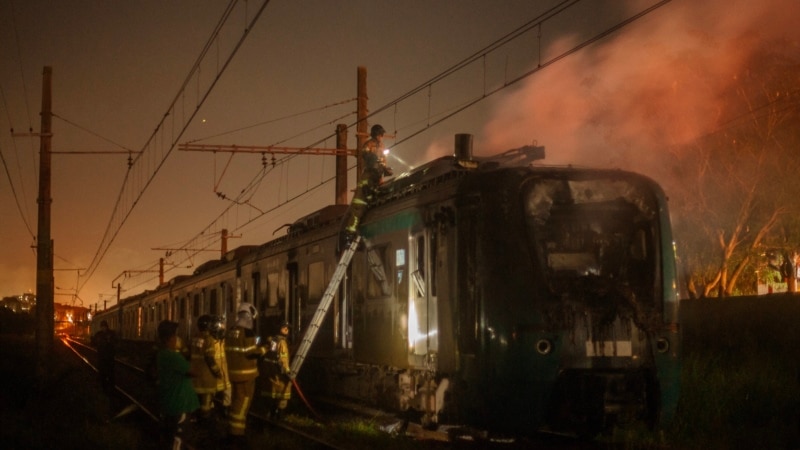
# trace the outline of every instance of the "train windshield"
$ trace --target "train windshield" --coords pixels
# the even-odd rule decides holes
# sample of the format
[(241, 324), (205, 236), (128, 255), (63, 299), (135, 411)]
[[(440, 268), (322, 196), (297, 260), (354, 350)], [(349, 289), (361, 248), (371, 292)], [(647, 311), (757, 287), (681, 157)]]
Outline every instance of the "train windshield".
[(640, 305), (655, 302), (657, 263), (658, 210), (655, 196), (640, 183), (620, 178), (560, 179), (536, 179), (527, 189), (524, 198), (527, 227), (532, 253), (536, 255), (550, 291), (559, 298), (585, 302), (601, 300), (614, 293)]

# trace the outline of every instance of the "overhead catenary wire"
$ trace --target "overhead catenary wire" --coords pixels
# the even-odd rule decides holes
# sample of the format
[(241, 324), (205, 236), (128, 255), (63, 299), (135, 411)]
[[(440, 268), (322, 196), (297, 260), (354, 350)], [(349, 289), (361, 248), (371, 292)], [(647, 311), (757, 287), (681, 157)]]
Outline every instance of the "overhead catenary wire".
[[(178, 125), (177, 135), (172, 136), (166, 150), (159, 159), (152, 155), (155, 151), (147, 152), (156, 142), (161, 130), (165, 128), (168, 117), (175, 113), (180, 100), (184, 96), (186, 87), (194, 76), (198, 74), (200, 65), (233, 11), (237, 0), (232, 0), (215, 28), (201, 53), (186, 78), (182, 86), (141, 152), (135, 158), (123, 181), (121, 189), (101, 242), (89, 266), (87, 273), (79, 287), (79, 291), (87, 283), (94, 273), (124, 224), (138, 202), (166, 161), (180, 138), (194, 118), (220, 78), (225, 71), (269, 3), (269, 0), (264, 0), (253, 17), (247, 24), (241, 36), (232, 49), (203, 95), (199, 98), (196, 106), (182, 125)], [(142, 181), (131, 178), (131, 174), (139, 169), (143, 157), (153, 157), (152, 163), (154, 168)], [(124, 197), (128, 190), (132, 191), (130, 200)], [(125, 201), (131, 202), (125, 205)]]
[(55, 113), (51, 113), (52, 117), (60, 120), (70, 125), (105, 141), (128, 152), (133, 153), (139, 153), (115, 141), (89, 129), (61, 116)]
[[(16, 140), (13, 139), (13, 127), (11, 130), (12, 137), (11, 141), (13, 148), (17, 170), (20, 175), (19, 182), (20, 193), (15, 187), (15, 183), (10, 171), (6, 160), (3, 154), (2, 148), (0, 148), (0, 158), (14, 198), (20, 217), (28, 231), (35, 241), (35, 235), (32, 230), (30, 223), (30, 213), (27, 209), (28, 202), (24, 179), (22, 167), (20, 165), (20, 159), (16, 144)], [(11, 124), (11, 119), (8, 106), (6, 100), (4, 91), (0, 85), (0, 96), (2, 103), (10, 124)], [(39, 173), (34, 170), (34, 175), (33, 179), (36, 180)]]

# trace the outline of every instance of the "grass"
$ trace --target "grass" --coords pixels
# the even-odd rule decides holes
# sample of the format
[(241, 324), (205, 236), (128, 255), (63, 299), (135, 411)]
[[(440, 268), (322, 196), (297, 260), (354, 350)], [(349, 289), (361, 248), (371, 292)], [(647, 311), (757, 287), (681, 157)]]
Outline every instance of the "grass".
[(668, 439), (674, 448), (718, 449), (741, 448), (780, 449), (800, 447), (798, 427), (800, 423), (800, 385), (798, 377), (798, 343), (800, 339), (800, 297), (784, 295), (768, 297), (743, 297), (682, 302), (682, 324), (684, 331), (684, 356), (682, 372), (682, 390), (676, 419), (668, 430)]

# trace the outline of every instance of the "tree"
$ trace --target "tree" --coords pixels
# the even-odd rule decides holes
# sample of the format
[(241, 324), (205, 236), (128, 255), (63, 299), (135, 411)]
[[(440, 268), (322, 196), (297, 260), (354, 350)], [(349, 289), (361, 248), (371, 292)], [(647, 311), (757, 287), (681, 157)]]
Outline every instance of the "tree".
[(797, 47), (787, 42), (769, 42), (747, 63), (748, 70), (736, 75), (735, 82), (723, 97), (718, 130), (694, 142), (680, 151), (677, 170), (682, 172), (682, 185), (673, 187), (673, 208), (678, 218), (675, 231), (687, 276), (687, 287), (692, 297), (727, 296), (737, 293), (753, 293), (755, 285), (752, 281), (761, 255), (765, 248), (781, 247), (788, 254), (796, 254), (800, 248), (800, 222), (795, 218), (799, 211), (800, 185), (796, 180), (800, 167), (800, 58)]

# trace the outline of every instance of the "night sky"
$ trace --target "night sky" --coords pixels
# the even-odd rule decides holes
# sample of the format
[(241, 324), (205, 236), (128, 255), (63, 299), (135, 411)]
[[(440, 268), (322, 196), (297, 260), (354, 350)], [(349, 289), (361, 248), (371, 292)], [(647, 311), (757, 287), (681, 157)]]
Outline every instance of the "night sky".
[[(386, 141), (397, 159), (389, 160), (396, 173), (451, 152), (454, 133), (474, 133), (476, 154), (492, 154), (535, 142), (546, 147), (548, 163), (619, 167), (645, 172), (668, 186), (659, 170), (670, 149), (714, 128), (717, 96), (741, 70), (759, 40), (785, 36), (798, 46), (800, 1), (672, 1), (576, 52), (577, 46), (659, 1), (507, 1), (271, 0), (223, 71), (225, 63), (263, 3), (259, 0), (237, 3), (203, 59), (199, 58), (229, 3), (205, 0), (84, 1), (0, 0), (0, 148), (4, 162), (0, 179), (0, 297), (36, 290), (36, 257), (32, 247), (37, 228), (38, 138), (11, 135), (39, 130), (43, 66), (52, 66), (53, 152), (122, 152), (52, 155), (52, 235), (55, 247), (55, 302), (68, 303), (80, 288), (78, 304), (90, 306), (115, 298), (114, 280), (121, 283), (124, 297), (155, 287), (158, 258), (167, 260), (166, 279), (189, 272), (204, 261), (218, 257), (219, 243), (196, 255), (153, 249), (208, 246), (224, 227), (234, 235), (227, 247), (264, 243), (282, 225), (334, 201), (332, 156), (301, 156), (263, 170), (260, 155), (183, 152), (170, 145), (180, 143), (334, 147), (336, 123), (354, 124), (357, 66), (366, 66), (369, 101), (370, 124), (380, 123), (397, 138)], [(489, 46), (562, 3), (566, 11), (495, 49)], [(491, 49), (475, 62), (427, 87), (426, 83), (470, 57)], [(96, 265), (106, 229), (118, 232)], [(128, 171), (128, 152), (143, 152), (135, 170)], [(124, 223), (112, 213), (120, 197)], [(450, 117), (445, 117), (486, 95), (484, 99)], [(347, 138), (352, 149), (356, 142), (354, 127)], [(130, 194), (144, 190), (134, 207)], [(199, 71), (189, 75), (199, 60)]]

